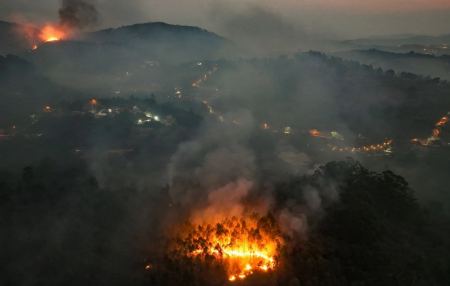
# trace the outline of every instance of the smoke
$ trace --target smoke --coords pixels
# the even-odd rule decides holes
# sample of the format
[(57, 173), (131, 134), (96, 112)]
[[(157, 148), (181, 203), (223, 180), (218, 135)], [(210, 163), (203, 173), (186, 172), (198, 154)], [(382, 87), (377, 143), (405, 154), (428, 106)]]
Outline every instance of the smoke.
[(313, 171), (310, 169), (309, 173), (313, 172), (313, 174), (303, 177), (308, 179), (298, 181), (291, 186), (292, 192), (287, 194), (288, 199), (280, 203), (277, 217), (280, 227), (284, 234), (290, 237), (299, 237), (307, 240), (310, 229), (317, 225), (326, 214), (326, 210), (330, 205), (334, 204), (340, 200), (340, 196), (338, 184), (334, 179), (331, 179), (319, 168)]
[(249, 194), (254, 183), (245, 179), (238, 179), (237, 181), (228, 183), (224, 186), (212, 191), (208, 195), (208, 204), (206, 208), (198, 212), (194, 212), (192, 221), (199, 224), (207, 222), (214, 222), (214, 220), (233, 216), (240, 217), (244, 214), (245, 206), (241, 203)]
[(99, 23), (99, 14), (95, 5), (95, 0), (62, 0), (62, 6), (59, 10), (60, 24), (71, 28), (82, 29), (94, 26)]
[[(314, 230), (330, 213), (329, 207), (346, 199), (340, 195), (340, 180), (332, 181), (315, 165), (333, 159), (325, 138), (309, 138), (308, 131), (312, 127), (328, 133), (334, 129), (345, 136), (342, 144), (352, 146), (359, 130), (368, 136), (385, 135), (386, 129), (401, 130), (396, 117), (390, 122), (384, 117), (411, 109), (410, 114), (423, 116), (400, 101), (398, 105), (385, 103), (384, 98), (394, 101), (414, 82), (407, 80), (397, 83), (394, 77), (388, 79), (356, 64), (343, 64), (337, 59), (329, 60), (313, 54), (256, 60), (217, 61), (218, 70), (200, 87), (190, 88), (191, 80), (200, 69), (210, 64), (207, 60), (170, 68), (151, 53), (134, 53), (132, 49), (109, 52), (107, 47), (75, 57), (80, 49), (78, 45), (70, 49), (61, 45), (47, 45), (30, 54), (37, 57), (48, 51), (48, 62), (62, 63), (52, 48), (63, 47), (72, 64), (92, 63), (92, 71), (82, 64), (74, 77), (63, 64), (60, 74), (75, 82), (83, 82), (89, 96), (106, 96), (87, 87), (82, 79), (86, 75), (98, 84), (109, 87), (144, 86), (150, 81), (155, 83), (157, 96), (169, 98), (175, 87), (183, 86), (183, 98), (141, 109), (176, 117), (177, 122), (169, 126), (153, 122), (151, 126), (136, 126), (138, 114), (106, 115), (102, 118), (63, 107), (59, 110), (56, 99), (70, 93), (21, 69), (14, 76), (8, 75), (1, 86), (2, 101), (11, 99), (8, 104), (2, 104), (3, 116), (11, 114), (27, 141), (16, 146), (16, 139), (10, 138), (2, 142), (2, 167), (11, 168), (9, 161), (20, 166), (48, 154), (67, 165), (62, 156), (83, 156), (89, 167), (76, 177), (70, 169), (50, 175), (48, 181), (48, 190), (42, 191), (31, 185), (24, 191), (21, 186), (11, 189), (11, 193), (26, 195), (23, 200), (7, 200), (4, 215), (8, 219), (8, 209), (29, 209), (29, 213), (17, 212), (17, 219), (6, 225), (19, 233), (5, 236), (14, 244), (16, 237), (40, 236), (42, 246), (18, 247), (10, 252), (17, 273), (26, 273), (31, 285), (43, 273), (58, 273), (60, 281), (76, 273), (85, 273), (84, 259), (89, 262), (89, 274), (101, 278), (105, 271), (113, 277), (117, 269), (122, 269), (124, 280), (130, 281), (123, 264), (138, 261), (128, 268), (143, 268), (141, 258), (149, 248), (162, 249), (164, 230), (185, 219), (199, 224), (230, 216), (243, 216), (248, 210), (273, 216), (284, 235), (297, 242), (297, 238), (313, 240)], [(255, 52), (278, 49), (294, 50), (302, 46), (308, 35), (299, 27), (272, 11), (261, 8), (234, 10), (230, 7), (214, 19), (224, 33)], [(424, 161), (400, 154), (394, 158), (367, 157), (367, 161), (379, 160), (380, 169), (387, 168), (381, 164), (396, 164), (394, 160), (404, 161), (401, 173), (422, 180), (423, 190), (444, 189), (448, 163), (443, 161), (437, 175), (432, 167), (424, 177), (422, 171), (434, 157)], [(64, 1), (60, 11), (61, 25), (82, 29), (97, 24), (99, 18), (94, 1)], [(55, 265), (65, 265), (68, 260), (79, 268), (64, 267), (63, 271), (50, 271), (54, 265), (41, 265), (38, 257), (56, 257)], [(122, 98), (126, 105), (117, 100), (105, 104), (102, 108), (142, 105), (136, 98)], [(215, 114), (196, 112), (203, 97), (214, 107)], [(32, 131), (21, 129), (35, 112), (42, 117), (42, 121), (33, 125)], [(55, 104), (57, 113), (45, 114), (39, 111), (44, 104)], [(21, 65), (20, 60), (4, 58), (4, 67)], [(434, 94), (436, 86), (427, 83), (422, 89)], [(109, 153), (110, 149), (133, 149), (123, 154)], [(37, 72), (44, 70), (46, 59), (42, 58)], [(83, 95), (79, 87), (73, 93), (73, 99)], [(270, 126), (266, 131), (259, 128), (262, 122), (268, 122)], [(134, 54), (139, 61), (129, 61), (129, 54)], [(45, 218), (38, 224), (28, 218)], [(425, 183), (425, 176), (438, 182)], [(293, 130), (287, 134), (283, 132), (288, 125)], [(28, 220), (37, 227), (30, 231)], [(99, 76), (96, 67), (108, 76)], [(446, 157), (436, 153), (436, 161)], [(223, 115), (223, 123), (218, 118), (218, 114)], [(171, 57), (168, 50), (163, 56)], [(144, 90), (147, 95), (154, 89)], [(59, 187), (61, 179), (67, 181)], [(114, 63), (111, 68), (104, 63)]]
[[(170, 196), (173, 202), (183, 210), (181, 220), (188, 219), (196, 224), (211, 223), (232, 216), (240, 217), (247, 212), (256, 212), (261, 215), (274, 214), (283, 233), (290, 237), (301, 237), (306, 240), (310, 226), (318, 222), (325, 213), (325, 207), (339, 200), (339, 194), (335, 182), (321, 179), (323, 175), (315, 166), (313, 159), (290, 144), (283, 140), (271, 148), (264, 149), (265, 142), (260, 141), (255, 148), (253, 139), (259, 128), (251, 112), (247, 110), (231, 112), (224, 115), (225, 121), (221, 122), (206, 119), (194, 138), (179, 145), (177, 150), (171, 157), (167, 170)], [(290, 176), (305, 176), (313, 179), (300, 183), (286, 194), (289, 199), (280, 201), (277, 198), (277, 182)], [(231, 118), (240, 125), (231, 123)]]
[(308, 229), (308, 224), (307, 217), (304, 213), (300, 211), (297, 213), (293, 211), (287, 209), (283, 209), (279, 214), (278, 221), (280, 225), (280, 229), (282, 232), (290, 237), (294, 237), (297, 235), (306, 236)]
[(296, 148), (289, 144), (282, 142), (277, 147), (278, 158), (282, 161), (286, 163), (288, 167), (289, 173), (298, 175), (302, 175), (308, 173), (311, 169), (312, 165), (312, 161), (310, 157), (306, 153), (298, 151)]
[(255, 163), (255, 158), (253, 152), (245, 146), (253, 126), (253, 120), (250, 114), (246, 111), (238, 111), (224, 116), (234, 118), (240, 122), (241, 126), (237, 128), (232, 123), (226, 124), (215, 122), (206, 121), (200, 129), (199, 134), (192, 140), (180, 144), (177, 151), (173, 155), (170, 160), (168, 167), (168, 181), (170, 185), (170, 193), (173, 200), (177, 203), (188, 207), (208, 200), (209, 192), (225, 187), (231, 182), (237, 182), (242, 179), (250, 181), (254, 178), (256, 170)]
[(213, 25), (218, 33), (237, 42), (254, 56), (255, 54), (280, 53), (290, 52), (311, 47), (310, 43), (312, 39), (306, 32), (299, 23), (293, 23), (281, 15), (263, 6), (254, 4), (240, 5), (226, 5), (220, 2), (212, 6), (210, 15)]

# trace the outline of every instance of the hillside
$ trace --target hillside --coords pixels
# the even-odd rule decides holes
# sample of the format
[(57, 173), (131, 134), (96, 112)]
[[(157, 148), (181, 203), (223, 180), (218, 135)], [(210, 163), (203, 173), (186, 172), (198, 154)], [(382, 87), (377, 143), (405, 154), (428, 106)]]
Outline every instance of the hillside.
[(405, 53), (412, 51), (417, 53), (439, 55), (450, 55), (450, 35), (431, 36), (411, 35), (400, 35), (394, 36), (375, 37), (358, 39), (343, 41), (342, 44), (353, 49), (375, 49), (394, 52)]
[(90, 33), (83, 35), (87, 39), (97, 42), (123, 44), (130, 44), (134, 41), (158, 41), (165, 40), (170, 38), (174, 40), (183, 41), (207, 41), (211, 44), (222, 44), (226, 41), (222, 37), (203, 29), (192, 26), (174, 25), (162, 22), (148, 22), (150, 23), (145, 23), (106, 29)]
[(61, 84), (77, 87), (105, 88), (104, 81), (109, 85), (116, 79), (131, 73), (145, 75), (150, 69), (154, 70), (161, 64), (174, 64), (221, 57), (224, 51), (232, 47), (228, 41), (210, 32), (195, 27), (172, 25), (161, 23), (146, 23), (88, 33), (71, 40), (53, 42), (40, 45), (38, 49), (26, 55), (27, 59), (35, 64), (41, 71)]
[(433, 36), (417, 35), (397, 35), (378, 37), (363, 38), (351, 40), (343, 41), (346, 43), (363, 46), (372, 46), (379, 45), (388, 46), (395, 47), (393, 46), (408, 45), (418, 44), (427, 45), (437, 45), (441, 44), (450, 43), (450, 34), (446, 35)]
[(26, 34), (25, 31), (25, 27), (19, 24), (2, 21), (0, 21), (0, 55), (13, 54), (18, 54), (30, 49), (31, 45), (28, 36), (30, 36), (34, 33), (37, 33), (37, 31), (30, 28)]
[[(84, 33), (72, 39), (65, 41), (47, 43), (41, 46), (34, 54), (38, 57), (48, 49), (52, 48), (52, 53), (56, 53), (62, 60), (71, 60), (73, 52), (79, 48), (82, 47), (77, 53), (80, 59), (89, 58), (91, 54), (100, 51), (100, 54), (95, 54), (96, 58), (100, 56), (100, 62), (103, 58), (114, 57), (114, 60), (139, 61), (152, 59), (161, 61), (180, 62), (206, 58), (210, 58), (218, 56), (221, 50), (228, 44), (226, 40), (213, 33), (201, 29), (197, 27), (174, 25), (158, 22), (156, 23), (147, 23), (108, 29), (90, 33)], [(93, 62), (91, 61), (85, 63), (88, 64)]]
[(5, 57), (0, 56), (0, 121), (6, 123), (17, 122), (17, 120), (23, 120), (32, 113), (39, 110), (47, 102), (54, 99), (58, 91), (55, 85), (51, 84), (48, 80), (38, 73), (32, 64), (16, 56), (9, 55)]
[(446, 55), (438, 56), (423, 54), (414, 52), (402, 53), (398, 53), (372, 49), (369, 50), (356, 50), (336, 53), (335, 55), (343, 58), (355, 60), (365, 64), (371, 65), (375, 67), (379, 67), (386, 70), (391, 69), (400, 72), (407, 72), (432, 77), (439, 77), (446, 80), (450, 80), (450, 56)]

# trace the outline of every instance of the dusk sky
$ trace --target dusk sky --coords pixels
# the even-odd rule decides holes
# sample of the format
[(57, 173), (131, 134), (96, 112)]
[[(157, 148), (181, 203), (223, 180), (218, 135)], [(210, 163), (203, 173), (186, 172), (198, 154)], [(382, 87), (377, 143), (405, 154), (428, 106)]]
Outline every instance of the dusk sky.
[[(244, 17), (256, 7), (268, 12), (286, 25), (312, 33), (349, 38), (354, 37), (363, 37), (369, 35), (396, 34), (446, 34), (450, 25), (450, 0), (290, 0), (239, 0), (163, 0), (132, 0), (128, 1), (116, 0), (96, 0), (97, 7), (101, 15), (101, 23), (98, 28), (152, 21), (162, 21), (177, 24), (184, 24), (200, 26), (219, 33), (224, 33), (223, 21), (229, 17)], [(0, 19), (14, 21), (48, 22), (57, 20), (57, 11), (61, 0), (1, 0)]]

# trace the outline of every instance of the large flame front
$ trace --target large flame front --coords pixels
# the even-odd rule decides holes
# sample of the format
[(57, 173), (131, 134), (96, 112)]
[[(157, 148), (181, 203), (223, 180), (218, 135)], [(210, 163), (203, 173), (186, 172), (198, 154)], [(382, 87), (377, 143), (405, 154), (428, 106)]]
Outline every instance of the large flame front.
[(256, 272), (265, 272), (272, 271), (277, 267), (279, 255), (279, 251), (283, 241), (275, 221), (272, 217), (268, 216), (260, 218), (256, 215), (247, 216), (239, 218), (235, 217), (227, 218), (217, 221), (215, 225), (209, 224), (189, 225), (186, 230), (178, 241), (177, 250), (181, 255), (200, 260), (205, 261), (212, 258), (222, 264), (228, 276), (228, 280), (232, 282), (237, 280), (241, 280)]

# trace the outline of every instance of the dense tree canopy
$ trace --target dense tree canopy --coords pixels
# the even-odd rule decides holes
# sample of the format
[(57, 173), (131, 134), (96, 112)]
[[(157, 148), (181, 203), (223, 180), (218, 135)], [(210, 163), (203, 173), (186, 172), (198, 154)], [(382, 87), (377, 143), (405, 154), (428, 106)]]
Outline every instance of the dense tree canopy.
[[(83, 162), (77, 161), (68, 166), (62, 166), (50, 161), (44, 161), (38, 165), (24, 168), (22, 174), (0, 172), (0, 192), (2, 241), (2, 280), (4, 285), (28, 284), (39, 285), (73, 285), (88, 284), (107, 285), (141, 285), (181, 283), (188, 286), (193, 281), (205, 281), (194, 277), (202, 272), (179, 274), (196, 268), (186, 267), (182, 270), (171, 262), (163, 259), (157, 271), (149, 273), (144, 270), (146, 242), (154, 246), (162, 242), (151, 240), (152, 234), (157, 228), (156, 218), (148, 220), (146, 226), (136, 220), (136, 213), (146, 216), (144, 211), (168, 202), (163, 192), (159, 195), (142, 194), (132, 190), (113, 191), (100, 187)], [(339, 195), (335, 200), (323, 203), (321, 213), (310, 218), (308, 231), (291, 247), (284, 251), (281, 270), (268, 280), (264, 278), (265, 283), (277, 281), (281, 285), (337, 285), (446, 285), (450, 280), (448, 269), (449, 265), (450, 247), (447, 236), (450, 227), (449, 220), (436, 210), (425, 210), (419, 205), (405, 180), (389, 171), (378, 173), (369, 171), (355, 161), (329, 162), (311, 175), (296, 177), (277, 184), (273, 192), (279, 207), (286, 205), (286, 201), (304, 204), (305, 192), (312, 186), (323, 188), (334, 184)]]

